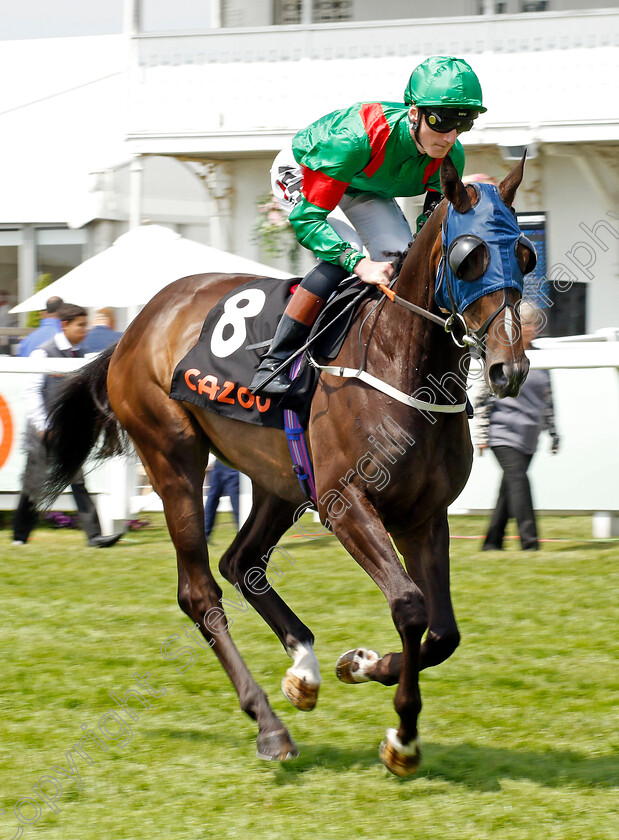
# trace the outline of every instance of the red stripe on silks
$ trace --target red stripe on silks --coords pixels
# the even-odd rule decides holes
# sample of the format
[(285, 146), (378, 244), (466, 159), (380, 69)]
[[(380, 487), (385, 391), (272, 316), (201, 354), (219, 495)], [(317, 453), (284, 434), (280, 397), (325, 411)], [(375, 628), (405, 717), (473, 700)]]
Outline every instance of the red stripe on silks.
[(426, 166), (422, 180), (422, 183), (425, 185), (431, 176), (435, 174), (440, 167), (442, 163), (442, 158), (436, 158), (431, 160), (429, 164)]
[(304, 195), (307, 201), (314, 205), (326, 210), (333, 210), (339, 203), (348, 185), (348, 184), (335, 179), (319, 171), (315, 171), (306, 167), (302, 167), (302, 174), (303, 178), (302, 189)]
[(384, 162), (386, 144), (390, 134), (390, 128), (380, 103), (369, 103), (361, 106), (360, 113), (363, 122), (370, 142), (371, 152), (371, 156), (370, 161), (363, 171), (368, 177), (372, 177)]

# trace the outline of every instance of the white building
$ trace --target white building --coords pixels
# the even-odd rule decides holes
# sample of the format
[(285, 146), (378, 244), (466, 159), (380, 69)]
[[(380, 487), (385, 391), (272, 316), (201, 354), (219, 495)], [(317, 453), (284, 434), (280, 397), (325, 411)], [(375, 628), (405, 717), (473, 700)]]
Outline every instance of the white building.
[[(268, 173), (273, 156), (297, 130), (328, 111), (361, 100), (400, 100), (411, 70), (430, 53), (466, 57), (480, 77), (488, 110), (462, 139), (467, 154), (466, 174), (484, 173), (500, 180), (526, 145), (529, 150), (525, 181), (518, 194), (517, 209), (539, 234), (542, 274), (555, 281), (551, 289), (550, 326), (552, 335), (587, 333), (619, 325), (619, 11), (582, 0), (435, 0), (433, 4), (410, 0), (338, 0), (177, 0), (171, 5), (152, 0), (125, 0), (125, 34), (23, 41), (0, 41), (0, 69), (4, 83), (0, 92), (0, 286), (16, 301), (28, 297), (42, 272), (56, 277), (107, 247), (127, 229), (147, 220), (172, 226), (189, 238), (265, 262), (274, 262), (253, 238), (258, 203), (269, 187)], [(536, 458), (532, 477), (540, 509), (618, 511), (616, 423), (619, 416), (615, 349), (609, 346), (605, 363), (595, 357), (583, 370), (581, 349), (551, 363), (557, 388), (559, 425), (566, 444), (556, 462), (542, 451)], [(492, 506), (498, 470), (488, 459), (476, 460), (471, 480), (458, 505), (466, 509)], [(0, 463), (9, 491), (17, 490), (18, 458), (1, 466), (10, 446), (5, 415), (0, 416)], [(410, 220), (417, 216), (419, 200), (402, 202)], [(283, 257), (275, 265), (290, 268)], [(312, 264), (307, 254), (300, 268)]]
[[(569, 293), (554, 292), (551, 326), (553, 333), (579, 333), (619, 323), (619, 96), (619, 12), (582, 1), (424, 3), (414, 0), (386, 0), (381, 5), (364, 0), (213, 0), (199, 4), (186, 0), (167, 5), (151, 0), (126, 0), (125, 35), (0, 43), (2, 77), (16, 80), (0, 92), (0, 127), (4, 140), (0, 171), (0, 287), (19, 300), (29, 295), (40, 272), (57, 276), (108, 245), (130, 225), (146, 220), (172, 225), (185, 235), (257, 260), (272, 261), (252, 238), (258, 199), (268, 191), (268, 170), (273, 156), (296, 130), (327, 111), (361, 100), (399, 100), (411, 70), (429, 54), (456, 54), (469, 60), (481, 79), (488, 111), (462, 139), (467, 155), (466, 172), (502, 177), (525, 145), (529, 150), (526, 181), (518, 196), (518, 210), (545, 221), (546, 273), (551, 280), (573, 281)], [(410, 219), (417, 215), (417, 199), (403, 202)]]

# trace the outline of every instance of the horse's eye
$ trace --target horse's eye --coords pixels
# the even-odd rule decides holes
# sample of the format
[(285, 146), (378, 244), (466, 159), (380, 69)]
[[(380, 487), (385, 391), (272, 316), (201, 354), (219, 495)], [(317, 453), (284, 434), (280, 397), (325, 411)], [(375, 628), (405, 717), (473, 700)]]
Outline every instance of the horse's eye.
[(537, 255), (533, 244), (526, 236), (521, 235), (517, 241), (515, 247), (515, 253), (518, 264), (524, 275), (533, 271), (537, 263)]
[(452, 271), (457, 278), (464, 281), (473, 281), (481, 278), (487, 270), (490, 263), (490, 253), (487, 245), (482, 239), (472, 234), (464, 234), (453, 240), (448, 251), (448, 262)]

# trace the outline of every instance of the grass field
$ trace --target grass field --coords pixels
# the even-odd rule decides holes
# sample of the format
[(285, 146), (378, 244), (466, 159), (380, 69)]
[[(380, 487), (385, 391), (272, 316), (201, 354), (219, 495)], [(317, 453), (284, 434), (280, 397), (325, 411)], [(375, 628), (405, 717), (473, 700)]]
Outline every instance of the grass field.
[[(2, 687), (0, 706), (0, 839), (17, 837), (16, 803), (23, 822), (23, 837), (71, 840), (189, 838), (268, 838), (294, 840), (344, 838), (455, 840), (617, 840), (617, 610), (619, 542), (592, 542), (589, 518), (545, 518), (541, 522), (542, 535), (550, 539), (538, 554), (519, 552), (516, 540), (503, 553), (480, 553), (478, 539), (463, 539), (483, 532), (481, 518), (453, 519), (452, 591), (463, 642), (451, 660), (422, 674), (424, 760), (418, 776), (403, 781), (385, 772), (376, 753), (386, 727), (396, 725), (392, 689), (373, 684), (349, 686), (337, 682), (332, 668), (340, 652), (361, 644), (385, 653), (398, 645), (383, 597), (331, 536), (309, 541), (291, 532), (281, 541), (295, 565), (282, 563), (278, 589), (314, 632), (324, 680), (318, 707), (309, 715), (293, 710), (278, 689), (288, 661), (276, 638), (253, 612), (230, 611), (236, 643), (301, 749), (300, 759), (281, 765), (255, 759), (255, 725), (240, 712), (234, 692), (211, 652), (195, 646), (196, 660), (164, 661), (160, 650), (166, 639), (191, 627), (176, 605), (176, 564), (162, 518), (156, 515), (150, 528), (131, 533), (112, 550), (88, 550), (81, 532), (40, 528), (26, 548), (11, 548), (9, 530), (0, 531), (2, 566), (0, 588)], [(122, 732), (107, 714), (117, 707), (110, 696), (137, 686), (132, 674), (146, 674), (157, 695)], [(91, 741), (86, 751), (93, 764), (75, 756), (81, 782), (50, 768), (69, 768), (65, 753), (84, 736), (82, 724), (97, 732), (102, 718), (117, 740), (106, 753)], [(233, 534), (231, 522), (222, 519), (215, 530), (213, 550), (217, 559)], [(63, 785), (54, 811), (43, 802), (40, 791), (54, 797), (51, 774)], [(183, 674), (174, 669), (181, 661), (190, 666)]]

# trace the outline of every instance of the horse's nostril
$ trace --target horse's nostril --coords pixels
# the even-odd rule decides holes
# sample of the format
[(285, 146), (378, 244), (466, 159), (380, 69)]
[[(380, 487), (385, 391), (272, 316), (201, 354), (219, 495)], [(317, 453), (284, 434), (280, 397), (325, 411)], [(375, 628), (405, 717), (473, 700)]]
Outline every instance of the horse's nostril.
[(488, 372), (489, 379), (492, 385), (498, 389), (504, 389), (508, 384), (508, 379), (505, 373), (503, 363), (496, 363), (491, 365)]
[(526, 378), (529, 366), (526, 360), (523, 362), (514, 364), (497, 362), (489, 367), (488, 374), (489, 382), (495, 394), (500, 397), (517, 396), (523, 383)]

